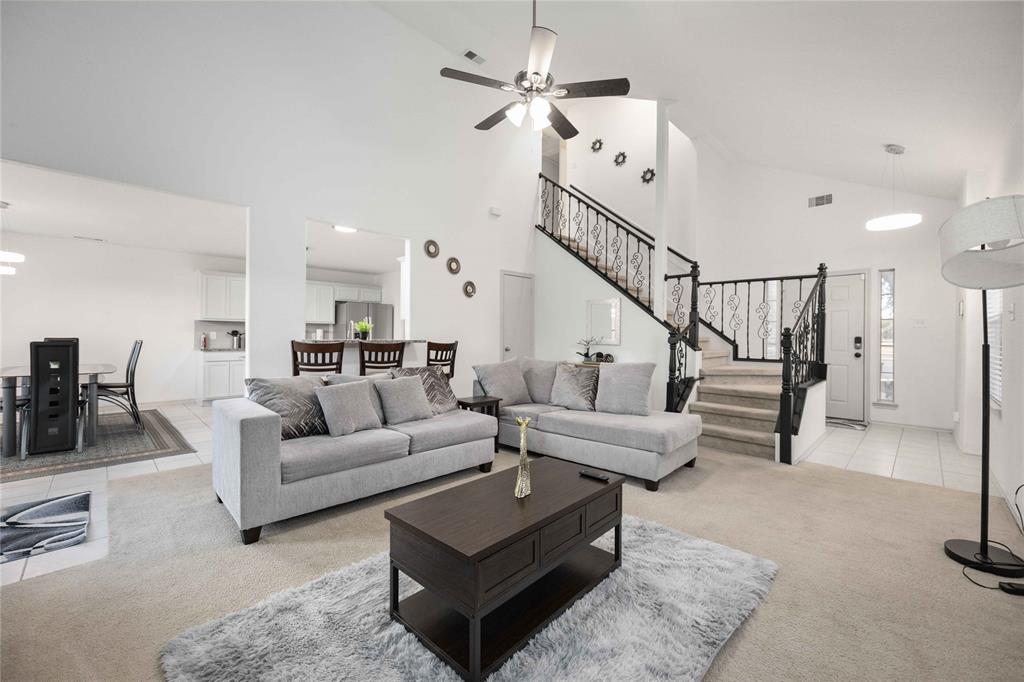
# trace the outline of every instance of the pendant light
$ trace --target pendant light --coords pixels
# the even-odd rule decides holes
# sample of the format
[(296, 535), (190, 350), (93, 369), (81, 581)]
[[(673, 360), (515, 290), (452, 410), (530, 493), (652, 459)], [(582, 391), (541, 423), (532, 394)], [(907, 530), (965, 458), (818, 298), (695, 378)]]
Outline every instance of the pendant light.
[(918, 213), (899, 213), (896, 209), (896, 184), (897, 158), (906, 152), (906, 147), (896, 144), (886, 144), (883, 149), (891, 155), (892, 171), (892, 213), (866, 221), (865, 228), (869, 231), (892, 231), (912, 227), (921, 223), (922, 215)]

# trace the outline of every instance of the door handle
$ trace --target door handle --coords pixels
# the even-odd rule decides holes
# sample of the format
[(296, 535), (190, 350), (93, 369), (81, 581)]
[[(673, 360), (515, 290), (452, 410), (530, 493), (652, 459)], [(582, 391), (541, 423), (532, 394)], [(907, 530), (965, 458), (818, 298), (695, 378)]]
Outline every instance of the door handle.
[(509, 346), (505, 346), (504, 349), (505, 352), (507, 352), (511, 351), (511, 347)]
[(854, 355), (855, 358), (861, 358), (862, 356), (863, 355), (859, 352), (855, 352)]

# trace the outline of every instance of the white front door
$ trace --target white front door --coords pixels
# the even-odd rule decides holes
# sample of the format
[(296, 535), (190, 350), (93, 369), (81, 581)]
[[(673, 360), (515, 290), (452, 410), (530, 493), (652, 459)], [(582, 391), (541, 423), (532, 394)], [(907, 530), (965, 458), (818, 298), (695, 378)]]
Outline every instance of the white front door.
[(533, 281), (532, 275), (503, 272), (501, 282), (501, 324), (502, 360), (518, 357), (532, 357), (534, 349), (534, 310)]
[(860, 421), (864, 421), (865, 369), (865, 276), (860, 274), (829, 276), (826, 281), (826, 349), (825, 360), (828, 365), (828, 389), (826, 415), (830, 417)]

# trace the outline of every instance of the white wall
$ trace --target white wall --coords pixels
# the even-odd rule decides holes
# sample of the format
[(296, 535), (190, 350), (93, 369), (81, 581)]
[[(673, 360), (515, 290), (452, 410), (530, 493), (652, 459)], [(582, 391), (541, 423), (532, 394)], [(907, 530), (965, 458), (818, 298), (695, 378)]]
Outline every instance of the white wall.
[[(954, 393), (955, 306), (956, 290), (941, 278), (936, 230), (957, 206), (953, 201), (900, 193), (900, 208), (924, 214), (922, 225), (898, 232), (874, 233), (864, 230), (864, 222), (887, 209), (887, 193), (881, 188), (733, 162), (728, 178), (733, 200), (723, 225), (708, 229), (701, 223), (698, 238), (702, 279), (709, 281), (726, 279), (814, 273), (819, 262), (826, 262), (832, 274), (869, 269), (866, 341), (870, 348), (869, 395), (872, 401), (878, 396), (877, 340), (879, 323), (877, 270), (891, 267), (896, 269), (896, 407), (871, 407), (870, 420), (946, 429), (953, 427)], [(832, 192), (834, 204), (808, 210), (807, 197)]]
[(815, 446), (826, 436), (827, 381), (815, 384), (808, 389), (801, 417), (800, 433), (792, 438), (791, 464), (795, 464), (807, 457)]
[(668, 332), (650, 316), (548, 237), (536, 239), (534, 249), (535, 357), (548, 360), (579, 361), (576, 351), (583, 351), (576, 341), (587, 336), (587, 300), (619, 297), (621, 301), (621, 345), (594, 345), (591, 350), (611, 353), (618, 362), (657, 362), (651, 389), (651, 408), (658, 411), (665, 410), (665, 393), (668, 376)]
[[(500, 126), (486, 133), (473, 130), (475, 122), (504, 102), (502, 93), (440, 79), (437, 71), (444, 65), (470, 65), (368, 3), (8, 3), (2, 6), (3, 126), (2, 158), (250, 207), (247, 243), (249, 374), (280, 375), (289, 373), (288, 341), (303, 334), (306, 215), (413, 240), (412, 334), (428, 338), (451, 338), (455, 329), (460, 339), (459, 363), (465, 366), (498, 359), (499, 270), (530, 271), (533, 215), (540, 142), (529, 130)], [(430, 237), (441, 243), (442, 258), (429, 260), (420, 247)], [(443, 260), (453, 254), (464, 264), (459, 278), (446, 273)], [(458, 372), (455, 390), (469, 393), (472, 372)], [(476, 281), (477, 297), (465, 299), (460, 288), (466, 278)], [(490, 205), (503, 209), (500, 220), (487, 215)]]
[[(1000, 409), (992, 409), (990, 427), (990, 463), (997, 490), (1012, 507), (1014, 490), (1024, 482), (1024, 286), (1003, 291), (1003, 400)], [(980, 291), (959, 290), (960, 296), (965, 301), (966, 315), (958, 320), (957, 341), (957, 408), (960, 413), (960, 422), (955, 433), (961, 448), (971, 452), (980, 452), (981, 388), (982, 309)], [(967, 173), (961, 201), (966, 205), (992, 197), (1024, 193), (1024, 94), (1006, 130), (1000, 156), (991, 169)], [(1010, 316), (1011, 305), (1016, 314)]]

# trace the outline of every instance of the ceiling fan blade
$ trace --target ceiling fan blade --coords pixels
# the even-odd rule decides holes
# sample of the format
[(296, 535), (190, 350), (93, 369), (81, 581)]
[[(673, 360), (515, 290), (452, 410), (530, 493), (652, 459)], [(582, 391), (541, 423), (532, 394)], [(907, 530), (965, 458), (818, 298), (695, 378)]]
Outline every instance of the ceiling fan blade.
[(527, 74), (529, 76), (537, 72), (540, 76), (540, 84), (545, 83), (553, 56), (557, 35), (554, 31), (540, 26), (533, 26), (531, 32)]
[(576, 136), (579, 132), (575, 127), (555, 105), (551, 104), (548, 118), (554, 130), (564, 141)]
[(443, 77), (511, 92), (517, 90), (513, 85), (505, 82), (471, 73), (445, 67), (441, 69), (440, 74)]
[(512, 102), (489, 116), (476, 125), (475, 128), (479, 130), (489, 130), (502, 121), (506, 119), (505, 112), (512, 108), (518, 102)]
[(581, 98), (611, 96), (619, 96), (628, 95), (630, 88), (630, 84), (628, 78), (618, 78), (602, 80), (581, 82), (555, 85), (554, 91), (563, 90), (568, 91), (563, 95), (555, 95), (562, 99)]

